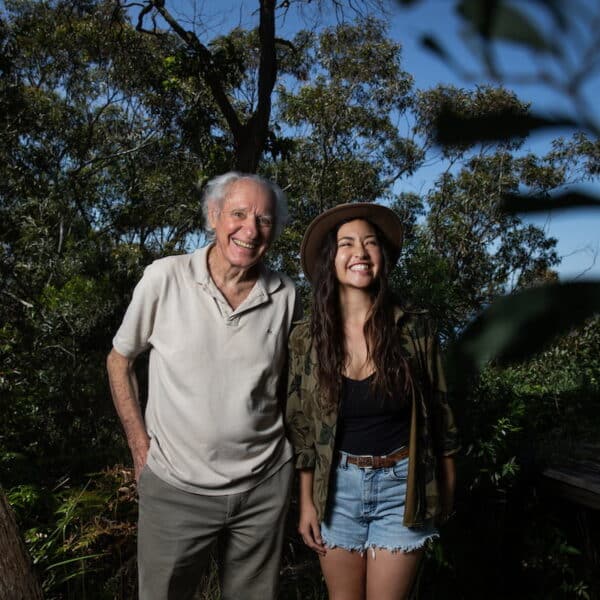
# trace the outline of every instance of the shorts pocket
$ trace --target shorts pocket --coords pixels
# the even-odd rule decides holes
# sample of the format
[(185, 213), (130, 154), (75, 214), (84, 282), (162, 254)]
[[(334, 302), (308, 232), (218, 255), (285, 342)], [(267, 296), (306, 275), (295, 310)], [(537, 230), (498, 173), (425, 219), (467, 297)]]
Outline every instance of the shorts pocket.
[(403, 459), (391, 467), (386, 470), (386, 478), (397, 481), (406, 481), (408, 477), (408, 459)]

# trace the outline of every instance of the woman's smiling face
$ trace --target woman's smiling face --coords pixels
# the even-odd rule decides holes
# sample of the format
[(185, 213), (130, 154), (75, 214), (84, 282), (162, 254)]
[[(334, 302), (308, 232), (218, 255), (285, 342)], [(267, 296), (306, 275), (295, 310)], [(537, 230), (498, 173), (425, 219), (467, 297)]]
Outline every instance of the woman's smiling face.
[(337, 249), (335, 259), (335, 271), (340, 286), (365, 289), (371, 286), (380, 274), (383, 262), (382, 251), (376, 232), (372, 225), (363, 219), (356, 219), (343, 224), (337, 232)]

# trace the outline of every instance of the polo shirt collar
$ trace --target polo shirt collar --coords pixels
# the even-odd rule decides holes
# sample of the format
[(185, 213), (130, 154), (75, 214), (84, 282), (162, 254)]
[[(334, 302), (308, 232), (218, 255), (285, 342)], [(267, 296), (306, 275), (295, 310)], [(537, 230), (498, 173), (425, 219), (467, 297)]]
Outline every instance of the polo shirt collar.
[[(215, 285), (210, 275), (207, 263), (209, 249), (215, 244), (209, 244), (193, 252), (190, 256), (190, 270), (195, 281), (208, 289)], [(259, 273), (257, 281), (251, 293), (252, 296), (269, 295), (278, 290), (283, 284), (281, 277), (278, 272), (270, 270), (261, 262), (259, 265)]]

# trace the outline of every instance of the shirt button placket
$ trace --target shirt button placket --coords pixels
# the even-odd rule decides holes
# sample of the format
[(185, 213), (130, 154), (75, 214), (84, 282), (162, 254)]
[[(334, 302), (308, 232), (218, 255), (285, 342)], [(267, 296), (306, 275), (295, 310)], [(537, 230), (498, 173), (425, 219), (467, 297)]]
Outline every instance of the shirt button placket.
[(233, 315), (234, 314), (227, 316), (226, 322), (227, 326), (232, 327), (237, 327), (239, 324), (239, 316)]

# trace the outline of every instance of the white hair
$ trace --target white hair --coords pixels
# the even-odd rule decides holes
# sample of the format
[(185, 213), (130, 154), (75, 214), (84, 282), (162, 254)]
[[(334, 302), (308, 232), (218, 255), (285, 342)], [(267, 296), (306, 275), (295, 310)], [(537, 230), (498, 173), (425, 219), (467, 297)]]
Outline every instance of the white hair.
[(210, 226), (209, 213), (214, 209), (219, 213), (232, 184), (242, 180), (249, 180), (257, 182), (266, 188), (274, 201), (274, 225), (271, 239), (272, 243), (280, 234), (289, 219), (288, 207), (286, 195), (278, 185), (267, 179), (255, 174), (248, 174), (235, 171), (231, 171), (209, 180), (204, 189), (201, 200), (202, 210), (206, 229), (209, 235), (214, 236), (214, 228)]

